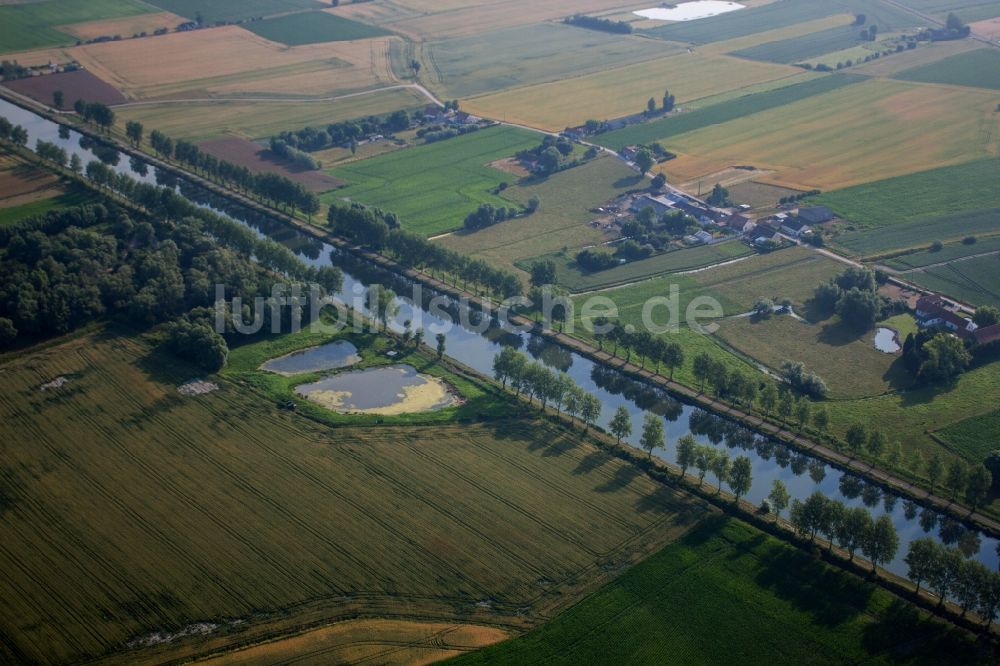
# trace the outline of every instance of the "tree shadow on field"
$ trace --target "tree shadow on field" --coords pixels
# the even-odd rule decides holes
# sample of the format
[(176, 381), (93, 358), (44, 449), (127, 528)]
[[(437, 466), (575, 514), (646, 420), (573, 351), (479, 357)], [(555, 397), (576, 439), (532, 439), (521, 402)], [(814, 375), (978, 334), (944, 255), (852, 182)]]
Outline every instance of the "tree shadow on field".
[(862, 647), (871, 654), (886, 654), (893, 661), (909, 661), (916, 659), (925, 663), (990, 663), (992, 656), (990, 646), (975, 643), (955, 629), (942, 622), (933, 620), (923, 615), (911, 605), (900, 599), (896, 599), (880, 613), (876, 621), (865, 627), (862, 638)]
[(612, 477), (603, 483), (595, 487), (595, 490), (602, 493), (615, 492), (624, 488), (630, 484), (634, 479), (643, 474), (642, 470), (633, 465), (622, 465), (617, 469)]
[(625, 188), (631, 188), (642, 182), (643, 178), (642, 174), (633, 174), (635, 175), (625, 176), (614, 181), (613, 186), (618, 189)]
[(845, 324), (839, 320), (835, 322), (823, 325), (817, 339), (820, 343), (835, 347), (841, 347), (852, 343), (858, 341), (863, 334)]
[(591, 452), (582, 458), (572, 473), (578, 475), (588, 474), (604, 465), (606, 463), (611, 460), (610, 456), (600, 450), (596, 450)]
[(557, 457), (577, 447), (577, 444), (573, 439), (564, 437), (553, 442), (544, 449), (543, 453), (543, 457)]
[(901, 355), (892, 362), (882, 378), (889, 386), (891, 390), (898, 392), (903, 391), (911, 387), (914, 383), (914, 379), (906, 368)]
[(861, 579), (827, 567), (820, 562), (812, 559), (808, 554), (785, 546), (776, 546), (765, 550), (759, 554), (760, 570), (755, 579), (757, 584), (793, 604), (798, 610), (808, 613), (815, 623), (828, 627), (836, 627), (866, 611), (875, 588)]

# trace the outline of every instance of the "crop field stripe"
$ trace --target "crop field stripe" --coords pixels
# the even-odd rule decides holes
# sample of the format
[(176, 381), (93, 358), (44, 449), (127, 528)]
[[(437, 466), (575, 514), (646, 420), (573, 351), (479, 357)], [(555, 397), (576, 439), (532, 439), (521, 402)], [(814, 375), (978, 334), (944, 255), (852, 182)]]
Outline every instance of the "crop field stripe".
[(911, 81), (977, 87), (1000, 90), (1000, 51), (996, 48), (983, 48), (954, 55), (941, 60), (912, 68), (895, 74), (893, 78)]
[(757, 60), (787, 64), (803, 61), (831, 52), (842, 50), (853, 46), (859, 42), (859, 26), (850, 25), (833, 28), (818, 32), (775, 42), (766, 43), (736, 51), (730, 52), (731, 55)]
[(868, 80), (868, 77), (852, 74), (837, 73), (765, 92), (756, 93), (718, 104), (658, 120), (633, 126), (599, 135), (594, 138), (595, 143), (618, 150), (629, 145), (644, 144), (682, 134), (713, 125), (720, 124), (832, 91), (845, 86)]

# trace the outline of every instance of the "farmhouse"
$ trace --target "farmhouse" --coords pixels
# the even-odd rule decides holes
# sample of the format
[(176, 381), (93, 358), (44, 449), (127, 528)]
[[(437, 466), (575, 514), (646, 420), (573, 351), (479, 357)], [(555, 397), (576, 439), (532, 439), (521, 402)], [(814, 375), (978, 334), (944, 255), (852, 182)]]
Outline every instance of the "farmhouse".
[(788, 218), (783, 221), (781, 225), (781, 230), (791, 237), (798, 239), (811, 233), (811, 231), (807, 223), (801, 218), (796, 217), (794, 218)]
[(661, 216), (675, 208), (677, 202), (665, 196), (654, 196), (646, 194), (637, 198), (632, 205), (632, 210), (638, 212), (648, 207), (653, 209), (657, 216)]
[(973, 335), (976, 345), (983, 345), (995, 342), (1000, 340), (1000, 324), (995, 324), (993, 325), (979, 328), (974, 331)]
[(974, 339), (978, 327), (970, 318), (960, 316), (947, 307), (947, 302), (937, 296), (923, 296), (918, 300), (915, 310), (919, 326), (923, 328), (940, 328), (950, 331), (963, 340)]
[(774, 227), (767, 224), (758, 224), (751, 232), (750, 239), (753, 244), (758, 247), (763, 248), (773, 247), (782, 243), (781, 238), (777, 231)]
[(817, 224), (821, 224), (829, 221), (834, 218), (834, 214), (832, 210), (825, 206), (813, 206), (809, 207), (800, 208), (798, 212), (798, 217), (802, 219), (805, 223), (810, 225)]
[(698, 232), (686, 236), (682, 239), (689, 245), (697, 245), (709, 243), (713, 237), (710, 233), (704, 230), (699, 230)]
[(746, 234), (750, 232), (756, 227), (756, 223), (750, 218), (744, 215), (735, 212), (723, 221), (724, 226), (726, 226), (741, 234)]

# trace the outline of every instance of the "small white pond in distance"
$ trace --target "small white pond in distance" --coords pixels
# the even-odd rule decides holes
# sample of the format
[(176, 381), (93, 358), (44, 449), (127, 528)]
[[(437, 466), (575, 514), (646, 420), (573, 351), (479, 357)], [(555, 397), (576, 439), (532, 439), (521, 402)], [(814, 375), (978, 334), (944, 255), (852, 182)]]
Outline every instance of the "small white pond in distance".
[(692, 2), (684, 2), (671, 7), (658, 7), (634, 11), (633, 14), (649, 19), (669, 21), (687, 21), (705, 18), (742, 9), (746, 6), (736, 2), (713, 0), (697, 0)]

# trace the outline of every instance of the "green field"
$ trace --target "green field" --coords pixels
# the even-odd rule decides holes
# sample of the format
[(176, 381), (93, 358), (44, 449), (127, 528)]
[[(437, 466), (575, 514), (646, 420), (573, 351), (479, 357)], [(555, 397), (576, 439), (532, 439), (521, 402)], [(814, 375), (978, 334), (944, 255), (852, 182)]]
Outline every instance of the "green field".
[(948, 262), (966, 257), (993, 252), (1000, 250), (1000, 237), (978, 239), (976, 243), (968, 244), (961, 242), (953, 242), (946, 245), (939, 251), (925, 250), (896, 257), (882, 263), (891, 268), (904, 271), (940, 263)]
[[(831, 418), (831, 431), (841, 436), (851, 424), (860, 423), (878, 424), (889, 437), (900, 442), (906, 455), (910, 456), (916, 451), (921, 451), (926, 459), (935, 452), (941, 452), (941, 446), (931, 435), (963, 420), (996, 411), (996, 397), (1000, 392), (1000, 375), (996, 362), (972, 370), (960, 376), (954, 386), (913, 388), (905, 392), (854, 400), (835, 400), (825, 402)], [(979, 463), (983, 458), (973, 452), (995, 448), (995, 437), (990, 436), (984, 442), (968, 443), (966, 447), (955, 452), (968, 462)]]
[[(115, 654), (121, 662), (187, 660), (204, 649), (220, 650), (347, 617), (391, 615), (403, 619), (461, 620), (510, 627), (531, 626), (566, 607), (620, 570), (668, 542), (704, 513), (700, 505), (678, 495), (582, 440), (579, 434), (534, 418), (530, 410), (518, 419), (427, 426), (335, 427), (275, 407), (273, 400), (234, 379), (218, 379), (221, 389), (195, 398), (179, 395), (177, 385), (201, 375), (184, 364), (151, 349), (146, 341), (103, 329), (9, 358), (2, 363), (5, 390), (0, 395), (0, 504), (4, 528), (0, 586), (0, 662), (70, 663)], [(128, 641), (155, 633), (175, 634), (197, 622), (217, 623), (216, 633), (122, 654)], [(70, 380), (63, 387), (41, 392), (38, 386), (61, 376)]]
[(514, 269), (515, 261), (540, 254), (557, 252), (564, 248), (576, 248), (605, 241), (604, 233), (589, 224), (594, 216), (590, 209), (604, 204), (630, 189), (642, 187), (644, 179), (619, 160), (611, 156), (600, 156), (576, 167), (556, 173), (541, 181), (512, 185), (501, 195), (504, 199), (524, 205), (535, 195), (541, 202), (538, 210), (530, 216), (512, 220), (470, 233), (462, 231), (440, 239), (441, 243), (459, 252), (478, 255), (497, 265)]
[(292, 46), (324, 42), (356, 40), (393, 34), (381, 28), (324, 12), (316, 11), (289, 14), (250, 23), (246, 28), (267, 39)]
[(89, 190), (81, 188), (72, 190), (56, 196), (9, 208), (0, 207), (0, 225), (10, 224), (29, 217), (40, 215), (52, 210), (59, 210), (92, 202), (94, 198)]
[(869, 23), (877, 23), (883, 32), (904, 27), (924, 25), (924, 22), (905, 11), (875, 0), (778, 0), (771, 3), (695, 21), (673, 23), (642, 32), (667, 40), (700, 43), (708, 43), (732, 39), (842, 13), (865, 13)]
[(538, 134), (512, 127), (493, 127), (466, 135), (368, 159), (332, 169), (331, 174), (349, 184), (323, 197), (325, 203), (333, 203), (346, 198), (399, 214), (403, 227), (422, 234), (431, 235), (460, 228), (466, 215), (482, 203), (510, 206), (511, 202), (490, 193), (500, 182), (516, 180), (511, 174), (487, 166), (490, 162), (512, 156), (518, 151), (535, 146), (540, 140)]
[(840, 232), (835, 239), (836, 244), (859, 256), (866, 256), (895, 249), (925, 247), (935, 241), (958, 241), (968, 235), (991, 234), (1000, 231), (1000, 208), (986, 208), (979, 210), (970, 211), (906, 222), (878, 228)]
[(943, 19), (950, 13), (954, 12), (966, 21), (972, 21), (994, 17), (1000, 15), (1000, 9), (997, 8), (995, 0), (900, 0), (900, 4), (922, 12), (933, 14)]
[(906, 279), (928, 289), (944, 293), (963, 302), (975, 305), (987, 305), (1000, 306), (1000, 281), (997, 276), (1000, 275), (1000, 256), (993, 254), (947, 264), (943, 266), (930, 268), (920, 272), (906, 274)]
[(421, 81), (448, 97), (466, 98), (512, 87), (559, 80), (681, 52), (679, 46), (658, 41), (580, 29), (557, 23), (541, 23), (430, 43), (425, 46), (425, 66), (421, 71)]
[(773, 316), (765, 321), (749, 317), (725, 320), (717, 334), (732, 347), (777, 371), (785, 360), (802, 362), (810, 372), (814, 372), (824, 379), (833, 399), (852, 398), (876, 395), (906, 387), (911, 382), (898, 355), (886, 354), (875, 349), (873, 342), (874, 330), (860, 336), (847, 328), (836, 318), (816, 324), (805, 323), (787, 316)]
[(993, 451), (1000, 448), (1000, 444), (996, 441), (996, 433), (1000, 432), (1000, 410), (991, 413), (969, 418), (949, 426), (937, 432), (937, 437), (945, 442), (947, 446), (964, 457), (973, 460), (983, 460)]
[(523, 636), (456, 659), (454, 664), (587, 664), (591, 663), (662, 664), (972, 663), (989, 657), (978, 655), (972, 639), (913, 609), (884, 590), (819, 562), (809, 555), (734, 519), (720, 517), (705, 520), (686, 536), (635, 567), (544, 626)]
[(160, 8), (193, 20), (200, 13), (206, 24), (213, 24), (218, 21), (236, 21), (250, 18), (266, 16), (302, 9), (310, 9), (323, 6), (318, 0), (213, 0), (209, 3), (199, 0), (150, 0), (150, 3)]
[(530, 270), (530, 264), (539, 259), (553, 259), (556, 264), (557, 284), (573, 292), (599, 289), (644, 279), (665, 273), (684, 271), (703, 267), (740, 257), (749, 256), (754, 253), (752, 249), (736, 240), (713, 245), (705, 245), (675, 250), (597, 272), (584, 272), (575, 263), (575, 252), (561, 255), (547, 255), (519, 262), (519, 266), (526, 270)]
[(771, 109), (776, 108), (848, 85), (866, 80), (865, 77), (849, 74), (834, 74), (763, 92), (755, 93), (647, 123), (642, 123), (596, 136), (594, 142), (616, 149), (630, 145), (650, 143), (713, 125), (719, 124)]
[(731, 55), (758, 60), (788, 64), (808, 61), (812, 58), (852, 47), (860, 41), (860, 27), (852, 25), (834, 28), (789, 39), (766, 43), (732, 52)]
[(152, 12), (149, 6), (134, 0), (43, 0), (45, 1), (20, 4), (0, 4), (0, 52), (12, 52), (59, 45), (70, 45), (78, 41), (76, 37), (58, 30), (58, 26), (76, 23), (137, 15)]
[(942, 167), (855, 186), (825, 193), (809, 201), (828, 206), (857, 227), (875, 228), (978, 210), (1000, 207), (1000, 189), (994, 186), (1000, 181), (1000, 159), (992, 158), (972, 161), (952, 166)]
[(942, 60), (913, 68), (896, 74), (894, 78), (912, 81), (931, 83), (938, 83), (987, 88), (1000, 90), (1000, 52), (993, 48), (983, 48), (955, 55)]

